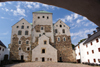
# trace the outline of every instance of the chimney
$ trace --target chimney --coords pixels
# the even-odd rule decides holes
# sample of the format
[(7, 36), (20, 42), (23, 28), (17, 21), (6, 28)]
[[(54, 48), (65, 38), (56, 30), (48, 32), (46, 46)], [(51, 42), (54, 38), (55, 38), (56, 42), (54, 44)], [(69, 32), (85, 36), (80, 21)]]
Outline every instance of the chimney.
[(91, 34), (88, 34), (88, 38), (92, 37), (91, 36)]
[(97, 33), (95, 32), (97, 31), (93, 31), (93, 34)]
[(97, 33), (98, 32), (100, 31), (100, 27), (95, 28), (97, 29)]

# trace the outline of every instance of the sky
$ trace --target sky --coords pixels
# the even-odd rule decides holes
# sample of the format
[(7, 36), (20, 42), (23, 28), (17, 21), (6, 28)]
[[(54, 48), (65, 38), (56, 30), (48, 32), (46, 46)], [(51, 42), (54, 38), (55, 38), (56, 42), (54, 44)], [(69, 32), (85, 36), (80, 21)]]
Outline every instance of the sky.
[(53, 23), (55, 23), (60, 19), (66, 24), (70, 27), (71, 41), (74, 45), (77, 45), (80, 40), (86, 38), (87, 38), (87, 34), (93, 34), (93, 31), (96, 30), (96, 27), (99, 27), (91, 21), (87, 19), (87, 18), (80, 15), (76, 13), (69, 11), (69, 10), (54, 6), (40, 3), (36, 2), (26, 2), (16, 1), (18, 2), (12, 1), (13, 2), (9, 1), (11, 2), (0, 2), (0, 39), (8, 48), (8, 44), (10, 44), (11, 40), (11, 38), (12, 26), (16, 23), (23, 18), (27, 20), (30, 23), (32, 23), (33, 17), (32, 12), (43, 10), (46, 11), (53, 13)]

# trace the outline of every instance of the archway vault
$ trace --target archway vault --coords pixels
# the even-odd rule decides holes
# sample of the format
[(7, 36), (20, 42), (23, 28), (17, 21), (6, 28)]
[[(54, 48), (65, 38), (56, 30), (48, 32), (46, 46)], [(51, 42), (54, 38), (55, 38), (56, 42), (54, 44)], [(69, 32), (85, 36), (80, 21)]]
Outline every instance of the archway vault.
[(44, 3), (49, 5), (53, 5), (59, 7), (64, 8), (79, 14), (86, 17), (90, 20), (96, 24), (100, 27), (100, 0), (0, 0), (0, 2), (13, 1), (27, 1), (31, 2), (29, 1), (34, 2), (39, 2)]

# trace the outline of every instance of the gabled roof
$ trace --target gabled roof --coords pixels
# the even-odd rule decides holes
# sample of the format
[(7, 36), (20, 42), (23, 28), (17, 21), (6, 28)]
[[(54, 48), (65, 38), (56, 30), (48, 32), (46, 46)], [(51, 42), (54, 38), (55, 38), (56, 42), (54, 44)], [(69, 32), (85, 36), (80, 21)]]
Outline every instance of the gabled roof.
[[(13, 26), (16, 25), (16, 24), (24, 19), (26, 21), (23, 17), (22, 19), (13, 25)], [(27, 21), (30, 25), (32, 24)]]
[(91, 41), (100, 36), (100, 31), (99, 31), (94, 34), (90, 36), (92, 37), (87, 38), (85, 42), (82, 44), (85, 44)]
[[(50, 12), (42, 10), (40, 11), (32, 12), (35, 13), (50, 13)], [(52, 13), (51, 12), (51, 14), (52, 14)]]
[(67, 24), (65, 24), (60, 18), (56, 23), (52, 24), (54, 25), (58, 23), (58, 21), (60, 21), (64, 23), (64, 24), (70, 28)]
[(0, 45), (6, 48), (6, 47), (0, 40)]

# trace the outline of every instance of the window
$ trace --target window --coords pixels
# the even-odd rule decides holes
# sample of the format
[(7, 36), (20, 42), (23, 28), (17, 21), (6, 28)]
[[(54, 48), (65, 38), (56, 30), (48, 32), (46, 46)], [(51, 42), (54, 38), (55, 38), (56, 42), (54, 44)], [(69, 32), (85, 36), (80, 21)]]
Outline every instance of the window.
[(45, 18), (45, 16), (41, 17), (44, 18)]
[(21, 48), (18, 49), (21, 50)]
[(62, 32), (65, 33), (65, 29), (63, 29)]
[(40, 17), (37, 18), (40, 19)]
[(89, 58), (88, 61), (89, 62), (90, 62)]
[(94, 54), (94, 50), (92, 50), (92, 54)]
[(55, 33), (57, 33), (57, 29), (55, 29)]
[(45, 53), (45, 49), (42, 49), (42, 53)]
[(97, 38), (96, 40), (97, 44), (99, 42)]
[(4, 51), (4, 48), (1, 50)]
[(98, 59), (99, 64), (100, 63), (100, 59)]
[(24, 29), (24, 26), (22, 26), (21, 29)]
[(19, 28), (19, 26), (16, 26), (16, 28)]
[(21, 41), (19, 41), (19, 44), (21, 44)]
[(62, 27), (62, 25), (59, 26)]
[(25, 35), (28, 35), (28, 31), (25, 31)]
[(24, 24), (23, 22), (22, 24)]
[(92, 46), (92, 41), (91, 44)]
[(48, 19), (49, 19), (48, 15), (47, 18)]
[(87, 44), (86, 47), (88, 47)]
[(30, 50), (29, 46), (27, 49), (28, 50)]
[(29, 44), (29, 41), (26, 41), (26, 44)]
[(38, 58), (35, 58), (35, 61), (38, 61)]
[(42, 34), (45, 35), (45, 33)]
[(64, 27), (66, 26), (64, 25), (63, 25)]
[(1, 51), (1, 46), (0, 49)]
[(58, 36), (58, 40), (60, 43), (60, 38)]
[(41, 35), (42, 34), (39, 34), (39, 38)]
[(64, 36), (63, 40), (66, 41), (66, 38)]
[(80, 56), (80, 53), (79, 54)]
[(79, 46), (78, 47), (79, 49)]
[(29, 28), (29, 26), (26, 27)]
[(47, 44), (47, 41), (44, 41), (44, 44)]
[(18, 35), (21, 35), (22, 33), (22, 31), (18, 31)]
[(49, 61), (49, 58), (47, 58), (47, 61)]
[(52, 61), (52, 58), (50, 58), (50, 61)]
[(100, 48), (98, 48), (99, 53), (100, 52)]
[(58, 25), (55, 26), (58, 27)]
[(87, 52), (87, 55), (89, 55), (89, 52)]
[(43, 27), (41, 27), (41, 30), (43, 30)]
[(92, 59), (94, 60), (95, 63), (96, 61), (96, 59)]

